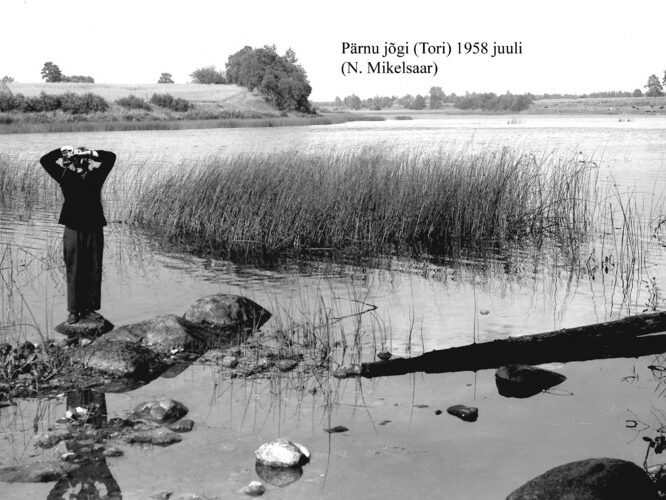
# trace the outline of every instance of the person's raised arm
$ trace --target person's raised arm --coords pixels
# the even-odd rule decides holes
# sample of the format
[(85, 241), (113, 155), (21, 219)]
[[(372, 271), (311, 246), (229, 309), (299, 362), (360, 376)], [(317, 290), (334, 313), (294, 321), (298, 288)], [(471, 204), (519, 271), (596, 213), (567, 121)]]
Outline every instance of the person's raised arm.
[(67, 170), (65, 167), (58, 164), (57, 160), (63, 157), (63, 153), (68, 147), (64, 146), (61, 148), (57, 148), (41, 157), (40, 162), (42, 166), (50, 176), (58, 182), (60, 182), (63, 176), (66, 174)]
[(93, 161), (101, 163), (97, 169), (98, 173), (97, 175), (100, 177), (100, 181), (103, 182), (109, 174), (115, 163), (116, 157), (115, 153), (109, 151), (99, 150), (93, 150), (90, 152), (90, 156)]

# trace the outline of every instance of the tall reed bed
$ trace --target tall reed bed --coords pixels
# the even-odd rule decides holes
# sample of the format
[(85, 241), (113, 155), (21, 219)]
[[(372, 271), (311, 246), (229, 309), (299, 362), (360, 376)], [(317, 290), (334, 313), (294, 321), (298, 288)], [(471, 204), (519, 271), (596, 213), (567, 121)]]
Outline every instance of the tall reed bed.
[(585, 234), (589, 224), (594, 186), (589, 170), (572, 160), (552, 160), (514, 153), (507, 149), (472, 154), (462, 151), (433, 151), (407, 150), (378, 145), (359, 149), (295, 152), (210, 159), (203, 165), (185, 164), (179, 169), (143, 184), (128, 215), (128, 221), (160, 228), (170, 238), (196, 239), (220, 251), (259, 249), (268, 253), (298, 250), (327, 249), (366, 254), (445, 254), (454, 245), (502, 244), (525, 238), (557, 237), (570, 242)]
[(56, 183), (44, 172), (37, 162), (24, 157), (20, 157), (13, 155), (5, 155), (0, 152), (0, 203), (21, 202), (30, 202), (50, 196), (55, 199), (59, 190)]

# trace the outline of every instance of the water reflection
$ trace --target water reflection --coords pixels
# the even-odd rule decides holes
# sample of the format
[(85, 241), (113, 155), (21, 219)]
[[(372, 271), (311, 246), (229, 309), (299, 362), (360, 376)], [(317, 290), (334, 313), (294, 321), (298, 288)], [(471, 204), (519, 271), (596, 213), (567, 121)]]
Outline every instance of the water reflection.
[[(65, 441), (67, 451), (72, 453), (81, 466), (58, 480), (47, 496), (47, 500), (66, 499), (89, 500), (107, 499), (118, 500), (122, 499), (120, 487), (115, 479), (108, 466), (104, 454), (104, 447), (97, 447), (87, 434), (82, 437)], [(85, 410), (85, 420), (80, 423), (98, 430), (107, 425), (107, 414), (106, 397), (104, 393), (88, 389), (81, 389), (67, 393), (66, 402), (69, 411)]]

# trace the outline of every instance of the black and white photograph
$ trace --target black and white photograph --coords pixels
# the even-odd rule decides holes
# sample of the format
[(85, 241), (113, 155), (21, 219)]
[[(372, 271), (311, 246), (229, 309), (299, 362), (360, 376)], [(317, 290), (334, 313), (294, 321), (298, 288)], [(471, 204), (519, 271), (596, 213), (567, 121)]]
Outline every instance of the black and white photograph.
[(564, 0), (550, 4), (522, 0), (447, 2), (257, 0), (253, 2), (185, 1), (3, 0), (0, 54), (0, 500), (199, 500), (230, 499), (655, 500), (666, 497), (666, 128), (666, 56), (662, 23), (666, 13), (664, 1)]

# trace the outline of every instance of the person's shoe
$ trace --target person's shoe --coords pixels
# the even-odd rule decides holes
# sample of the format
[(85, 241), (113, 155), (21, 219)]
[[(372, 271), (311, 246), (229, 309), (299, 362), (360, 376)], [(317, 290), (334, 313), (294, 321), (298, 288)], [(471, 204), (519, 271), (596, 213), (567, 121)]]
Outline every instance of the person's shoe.
[(83, 313), (79, 319), (81, 320), (90, 321), (98, 321), (103, 319), (103, 316), (98, 313), (94, 311), (88, 311), (84, 313)]
[(78, 322), (79, 321), (79, 317), (77, 313), (71, 312), (69, 312), (69, 313), (66, 320), (66, 324), (74, 324)]

